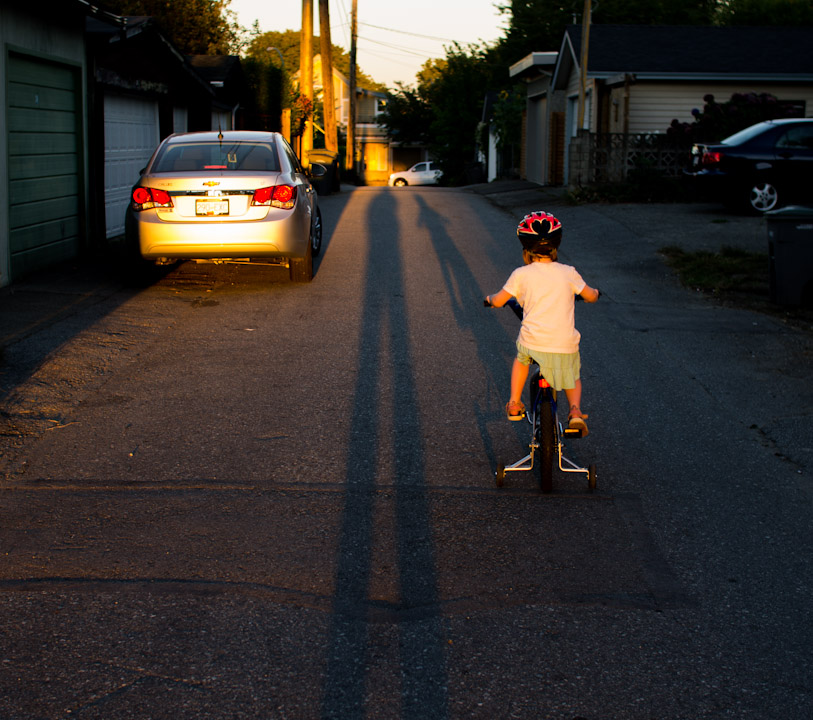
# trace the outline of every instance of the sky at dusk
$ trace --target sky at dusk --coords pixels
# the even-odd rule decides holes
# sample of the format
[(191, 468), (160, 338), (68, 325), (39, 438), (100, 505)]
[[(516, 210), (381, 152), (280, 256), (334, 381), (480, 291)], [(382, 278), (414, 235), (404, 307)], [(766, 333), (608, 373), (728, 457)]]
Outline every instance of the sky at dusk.
[[(456, 42), (465, 45), (470, 43), (493, 42), (503, 36), (507, 18), (499, 14), (493, 0), (411, 0), (407, 2), (388, 0), (357, 0), (358, 24), (357, 60), (359, 67), (373, 79), (393, 88), (396, 81), (414, 86), (416, 74), (427, 59), (445, 57), (444, 47)], [(236, 13), (240, 25), (248, 29), (258, 19), (261, 31), (299, 30), (301, 26), (302, 2), (274, 0), (232, 0), (228, 8)], [(351, 0), (330, 0), (331, 38), (333, 44), (350, 49), (350, 32)], [(313, 0), (314, 14), (314, 34), (319, 34), (318, 0)]]

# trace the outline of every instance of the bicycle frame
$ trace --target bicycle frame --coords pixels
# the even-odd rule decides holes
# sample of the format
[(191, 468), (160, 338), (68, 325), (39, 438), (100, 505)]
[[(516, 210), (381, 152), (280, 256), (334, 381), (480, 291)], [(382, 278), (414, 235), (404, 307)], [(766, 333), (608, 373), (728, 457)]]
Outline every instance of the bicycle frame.
[(530, 453), (518, 461), (503, 468), (503, 472), (518, 471), (529, 471), (534, 469), (534, 457), (540, 446), (538, 439), (538, 431), (541, 412), (550, 412), (554, 420), (554, 444), (557, 455), (559, 471), (570, 473), (583, 473), (590, 476), (592, 469), (579, 466), (563, 454), (564, 445), (563, 438), (568, 437), (580, 438), (582, 434), (581, 430), (564, 428), (558, 417), (556, 392), (537, 371), (532, 374), (530, 384), (537, 383), (539, 389), (536, 393), (531, 390), (532, 401), (530, 411), (526, 413), (526, 418), (532, 429), (532, 434), (529, 446)]
[[(591, 464), (586, 468), (578, 465), (564, 455), (564, 437), (582, 438), (582, 429), (564, 428), (558, 418), (556, 392), (543, 377), (537, 366), (530, 379), (530, 412), (526, 412), (526, 418), (531, 426), (531, 439), (527, 455), (511, 465), (498, 464), (495, 476), (497, 486), (502, 487), (506, 472), (529, 471), (534, 469), (535, 455), (541, 450), (540, 483), (544, 492), (550, 492), (552, 488), (552, 474), (553, 452), (557, 454), (559, 470), (565, 473), (583, 473), (587, 475), (588, 487), (591, 492), (596, 488), (596, 472), (595, 465)], [(521, 307), (513, 297), (506, 305), (522, 320), (523, 314)], [(483, 303), (489, 307), (488, 297)], [(545, 428), (543, 432), (543, 417)], [(550, 412), (549, 416), (542, 415)]]

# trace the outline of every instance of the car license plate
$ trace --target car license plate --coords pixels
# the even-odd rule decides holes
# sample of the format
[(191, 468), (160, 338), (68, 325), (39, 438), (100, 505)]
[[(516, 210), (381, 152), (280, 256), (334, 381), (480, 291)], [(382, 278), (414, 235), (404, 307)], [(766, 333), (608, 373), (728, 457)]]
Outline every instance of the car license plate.
[(196, 215), (203, 216), (216, 216), (229, 214), (229, 200), (220, 198), (214, 199), (196, 199)]

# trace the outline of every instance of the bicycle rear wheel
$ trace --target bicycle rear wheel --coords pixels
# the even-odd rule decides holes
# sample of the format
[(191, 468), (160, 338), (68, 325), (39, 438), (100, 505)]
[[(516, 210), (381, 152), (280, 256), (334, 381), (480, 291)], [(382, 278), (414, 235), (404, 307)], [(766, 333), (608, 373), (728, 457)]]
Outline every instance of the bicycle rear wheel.
[(539, 456), (537, 466), (541, 491), (547, 493), (552, 492), (553, 484), (553, 468), (556, 445), (553, 406), (549, 397), (550, 390), (544, 390), (544, 395), (540, 399), (536, 410), (537, 414), (537, 440), (539, 445), (538, 452)]

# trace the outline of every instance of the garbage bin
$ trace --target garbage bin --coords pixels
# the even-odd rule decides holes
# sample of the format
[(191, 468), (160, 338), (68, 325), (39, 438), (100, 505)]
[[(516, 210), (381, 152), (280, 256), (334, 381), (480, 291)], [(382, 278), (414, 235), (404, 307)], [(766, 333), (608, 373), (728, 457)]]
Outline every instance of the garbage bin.
[(309, 152), (308, 159), (311, 164), (317, 163), (322, 165), (327, 169), (327, 173), (323, 177), (314, 179), (313, 184), (319, 195), (328, 195), (331, 191), (339, 189), (339, 177), (338, 156), (337, 152), (324, 149), (314, 149)]
[(813, 208), (793, 206), (766, 213), (769, 256), (770, 260), (770, 293), (771, 301), (783, 305), (804, 305), (813, 304)]

